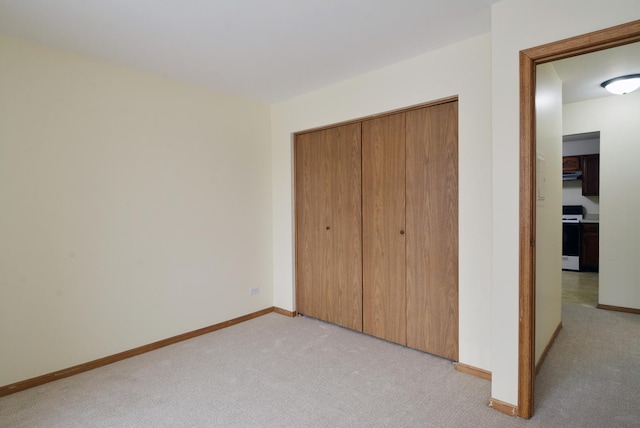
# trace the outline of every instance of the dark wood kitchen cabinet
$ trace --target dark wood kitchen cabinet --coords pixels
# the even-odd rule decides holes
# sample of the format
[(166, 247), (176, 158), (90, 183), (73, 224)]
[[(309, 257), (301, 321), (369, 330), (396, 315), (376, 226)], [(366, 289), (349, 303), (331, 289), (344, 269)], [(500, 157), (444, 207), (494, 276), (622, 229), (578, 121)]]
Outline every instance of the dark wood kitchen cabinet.
[(595, 223), (581, 223), (581, 244), (580, 267), (580, 271), (588, 271), (597, 272), (599, 269), (599, 224)]
[(581, 157), (579, 156), (565, 156), (564, 158), (563, 156), (563, 161), (562, 166), (563, 172), (573, 172), (580, 171), (581, 165)]
[(562, 168), (564, 173), (582, 171), (582, 196), (599, 196), (599, 154), (589, 154), (587, 155), (565, 156), (562, 159)]
[(582, 155), (582, 192), (583, 196), (599, 196), (599, 154)]

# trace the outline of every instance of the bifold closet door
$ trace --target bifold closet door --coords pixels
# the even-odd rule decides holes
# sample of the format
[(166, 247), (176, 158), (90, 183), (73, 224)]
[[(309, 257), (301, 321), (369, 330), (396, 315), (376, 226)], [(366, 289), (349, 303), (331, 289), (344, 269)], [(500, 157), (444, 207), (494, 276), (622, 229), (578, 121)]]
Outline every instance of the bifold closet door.
[(406, 170), (407, 202), (406, 206), (407, 284), (407, 346), (457, 361), (458, 357), (458, 113), (458, 101), (406, 112)]
[(401, 113), (369, 120), (362, 122), (362, 176), (363, 184), (362, 193), (363, 215), (363, 332), (397, 343), (406, 344), (405, 259), (405, 114)]
[(362, 254), (361, 193), (361, 123), (355, 123), (297, 135), (295, 142), (296, 280), (297, 312), (362, 332)]

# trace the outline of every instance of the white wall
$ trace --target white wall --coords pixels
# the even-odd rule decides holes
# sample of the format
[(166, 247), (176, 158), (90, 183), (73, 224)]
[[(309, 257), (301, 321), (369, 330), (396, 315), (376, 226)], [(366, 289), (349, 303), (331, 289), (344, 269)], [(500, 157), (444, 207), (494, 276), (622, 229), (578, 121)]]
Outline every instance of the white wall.
[[(599, 215), (599, 196), (582, 196), (582, 180), (573, 180), (571, 181), (563, 181), (562, 186), (562, 191), (563, 205), (583, 205), (586, 216), (591, 216), (591, 218), (598, 218), (593, 216)], [(563, 142), (562, 149), (563, 156), (570, 156), (599, 153), (600, 149), (600, 143), (599, 138), (592, 138), (579, 140)]]
[(600, 243), (599, 285), (599, 303), (609, 305), (640, 309), (640, 250), (638, 244), (640, 240), (640, 179), (640, 119), (640, 91), (627, 95), (610, 97), (565, 105), (563, 126), (565, 133), (594, 128), (601, 131), (600, 150)]
[[(0, 386), (89, 361), (272, 306), (270, 118), (269, 106), (225, 96), (192, 86), (0, 36), (0, 294)], [(251, 286), (261, 286), (259, 296), (248, 296)]]
[(562, 156), (572, 156), (599, 153), (599, 137), (597, 138), (587, 139), (571, 141), (567, 141), (563, 142), (562, 147)]
[(640, 18), (640, 2), (632, 0), (505, 0), (492, 6), (492, 50), (493, 196), (493, 242), (492, 361), (492, 397), (505, 402), (515, 404), (518, 398), (518, 274), (519, 234), (518, 223), (519, 189), (518, 179), (519, 155), (519, 52), (525, 49), (624, 23)]
[(544, 350), (549, 343), (561, 320), (562, 276), (562, 225), (560, 220), (562, 213), (562, 182), (561, 178), (562, 162), (562, 84), (551, 62), (537, 66), (536, 77), (536, 135), (537, 169), (536, 222), (536, 293), (535, 362), (538, 363)]
[(599, 196), (582, 196), (582, 180), (574, 180), (572, 181), (564, 181), (562, 185), (563, 197), (563, 205), (582, 205), (584, 208), (585, 216), (599, 215), (600, 210), (599, 205)]
[(274, 301), (276, 306), (291, 310), (295, 309), (294, 284), (292, 161), (292, 133), (298, 131), (383, 112), (455, 95), (459, 96), (459, 216), (460, 256), (459, 263), (460, 361), (473, 366), (490, 370), (491, 258), (491, 178), (488, 172), (491, 167), (490, 128), (490, 35), (484, 35), (453, 46), (417, 57), (276, 105), (272, 107), (274, 242)]
[[(286, 309), (294, 309), (291, 133), (298, 131), (458, 94), (460, 103), (460, 361), (493, 371), (492, 397), (508, 403), (517, 403), (518, 353), (518, 295), (519, 51), (640, 18), (640, 2), (633, 0), (505, 0), (492, 6), (492, 33), (442, 49), (279, 104), (271, 108), (271, 165), (263, 160), (269, 157), (269, 107), (82, 58), (2, 38), (0, 70), (0, 265), (0, 385), (83, 362), (275, 304)], [(261, 295), (248, 298), (248, 286), (261, 285)]]

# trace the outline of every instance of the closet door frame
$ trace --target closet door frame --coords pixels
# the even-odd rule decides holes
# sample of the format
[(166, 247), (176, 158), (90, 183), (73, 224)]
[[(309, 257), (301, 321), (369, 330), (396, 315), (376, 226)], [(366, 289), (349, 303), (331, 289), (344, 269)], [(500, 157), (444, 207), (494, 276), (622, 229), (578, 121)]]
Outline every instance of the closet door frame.
[[(354, 119), (321, 126), (299, 131), (292, 134), (292, 148), (294, 164), (293, 203), (294, 209), (297, 210), (296, 179), (297, 175), (296, 170), (296, 141), (298, 136), (303, 134), (356, 123), (362, 123), (368, 120), (375, 119), (380, 117), (409, 112), (415, 110), (459, 101), (458, 96), (452, 96), (401, 108)], [(293, 274), (294, 280), (294, 301), (296, 305), (295, 313), (299, 312), (298, 307), (298, 276), (297, 274), (299, 254), (298, 243), (297, 213), (294, 212), (293, 220), (294, 254), (294, 258), (293, 262), (294, 270)], [(459, 340), (459, 332), (455, 339), (457, 343)], [(459, 250), (458, 252), (458, 263), (459, 261)], [(458, 319), (460, 314), (458, 309)], [(357, 329), (359, 332), (363, 329)], [(459, 290), (459, 282), (457, 286)], [(459, 179), (459, 172), (457, 172), (458, 176)]]

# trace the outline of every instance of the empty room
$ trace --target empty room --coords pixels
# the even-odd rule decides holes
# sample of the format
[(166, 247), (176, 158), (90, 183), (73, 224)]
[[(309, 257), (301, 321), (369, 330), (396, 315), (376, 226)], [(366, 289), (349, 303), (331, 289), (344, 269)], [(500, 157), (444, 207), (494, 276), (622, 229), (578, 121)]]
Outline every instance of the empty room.
[[(640, 288), (635, 238), (640, 239), (640, 227), (623, 227), (638, 203), (638, 183), (640, 90), (615, 96), (604, 88), (606, 80), (635, 81), (640, 75), (640, 3), (635, 0), (463, 0), (457, 1), (135, 0), (0, 0), (0, 427), (211, 426), (621, 427), (637, 426), (640, 416)], [(563, 299), (563, 136), (599, 135), (598, 192), (597, 241), (590, 254), (599, 252), (597, 301), (591, 306)], [(575, 169), (586, 170), (585, 152)]]

